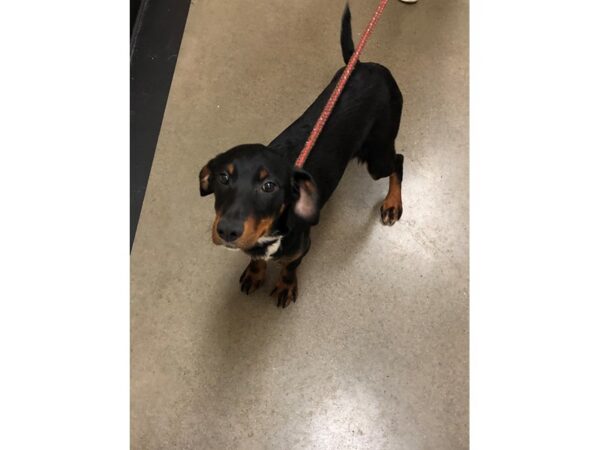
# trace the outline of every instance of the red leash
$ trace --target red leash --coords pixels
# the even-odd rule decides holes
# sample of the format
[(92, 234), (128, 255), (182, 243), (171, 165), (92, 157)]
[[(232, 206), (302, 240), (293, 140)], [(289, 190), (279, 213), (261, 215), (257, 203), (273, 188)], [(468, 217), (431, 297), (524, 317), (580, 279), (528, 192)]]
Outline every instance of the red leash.
[(371, 20), (365, 29), (361, 37), (360, 41), (337, 83), (335, 88), (321, 114), (314, 126), (306, 142), (295, 163), (296, 167), (301, 168), (304, 164), (332, 111), (345, 85), (356, 65), (367, 40), (372, 32), (384, 9), (389, 0), (381, 0)]

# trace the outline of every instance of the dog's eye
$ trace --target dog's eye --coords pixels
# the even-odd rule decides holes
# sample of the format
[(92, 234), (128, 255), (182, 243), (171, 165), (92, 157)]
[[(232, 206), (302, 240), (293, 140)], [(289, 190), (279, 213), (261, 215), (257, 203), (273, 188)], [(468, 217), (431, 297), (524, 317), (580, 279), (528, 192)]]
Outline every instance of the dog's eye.
[(229, 178), (230, 180), (229, 174), (225, 172), (221, 173), (220, 173), (218, 178), (220, 183), (227, 185), (229, 182)]
[(277, 187), (277, 186), (274, 182), (268, 181), (262, 185), (262, 190), (267, 193), (270, 193), (274, 191)]

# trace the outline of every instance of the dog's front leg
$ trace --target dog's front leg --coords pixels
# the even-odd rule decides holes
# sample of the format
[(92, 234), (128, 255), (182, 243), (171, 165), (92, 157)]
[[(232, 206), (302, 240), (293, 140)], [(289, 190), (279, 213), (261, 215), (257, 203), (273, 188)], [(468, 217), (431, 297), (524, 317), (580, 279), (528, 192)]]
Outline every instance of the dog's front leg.
[(277, 297), (277, 306), (286, 307), (293, 301), (295, 302), (297, 298), (298, 285), (296, 273), (296, 270), (302, 259), (301, 257), (288, 263), (282, 263), (283, 266), (278, 280), (270, 295)]
[(254, 292), (257, 289), (264, 283), (266, 276), (266, 261), (262, 260), (252, 260), (242, 274), (239, 280), (241, 291), (247, 294)]
[(277, 297), (277, 306), (286, 307), (292, 302), (296, 302), (298, 294), (298, 285), (296, 271), (302, 260), (309, 250), (311, 243), (309, 231), (299, 236), (296, 241), (298, 244), (291, 250), (277, 261), (282, 267), (279, 278), (274, 287), (270, 295)]

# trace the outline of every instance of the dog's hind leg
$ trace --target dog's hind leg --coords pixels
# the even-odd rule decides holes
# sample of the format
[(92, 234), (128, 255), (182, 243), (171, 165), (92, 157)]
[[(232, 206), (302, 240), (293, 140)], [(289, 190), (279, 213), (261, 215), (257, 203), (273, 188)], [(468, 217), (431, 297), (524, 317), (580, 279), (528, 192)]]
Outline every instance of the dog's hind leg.
[(402, 212), (402, 202), (401, 187), (403, 175), (403, 155), (396, 153), (393, 139), (378, 137), (376, 130), (367, 141), (359, 157), (367, 162), (368, 171), (372, 178), (376, 180), (385, 177), (389, 177), (389, 183), (388, 192), (381, 207), (381, 219), (383, 224), (391, 226), (400, 219)]
[(404, 157), (400, 154), (395, 154), (394, 171), (389, 177), (389, 184), (388, 193), (383, 202), (380, 210), (381, 214), (382, 224), (391, 226), (400, 219), (403, 210), (402, 203), (401, 187), (403, 175), (403, 163)]

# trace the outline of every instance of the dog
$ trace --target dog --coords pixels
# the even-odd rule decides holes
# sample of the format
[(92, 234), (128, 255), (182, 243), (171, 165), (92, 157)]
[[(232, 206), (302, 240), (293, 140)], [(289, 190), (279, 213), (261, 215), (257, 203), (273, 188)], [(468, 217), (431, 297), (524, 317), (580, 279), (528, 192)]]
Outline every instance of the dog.
[[(382, 223), (391, 226), (400, 219), (402, 212), (401, 186), (403, 175), (403, 155), (396, 152), (394, 144), (399, 128), (403, 103), (403, 97), (390, 71), (380, 64), (358, 62), (316, 144), (302, 169), (294, 167), (294, 163), (344, 69), (339, 69), (329, 84), (303, 114), (268, 145), (256, 144), (240, 145), (216, 156), (205, 165), (199, 173), (200, 196), (214, 194), (216, 215), (212, 227), (212, 239), (215, 244), (242, 251), (249, 255), (251, 260), (239, 279), (241, 291), (249, 295), (265, 282), (267, 260), (277, 260), (282, 266), (281, 275), (270, 295), (277, 297), (277, 306), (286, 307), (298, 297), (297, 269), (310, 247), (310, 229), (319, 222), (320, 211), (335, 190), (350, 160), (354, 159), (366, 164), (369, 173), (374, 180), (389, 176), (389, 188), (380, 210)], [(348, 62), (354, 51), (351, 27), (351, 13), (347, 5), (342, 18), (341, 45), (344, 62)]]

